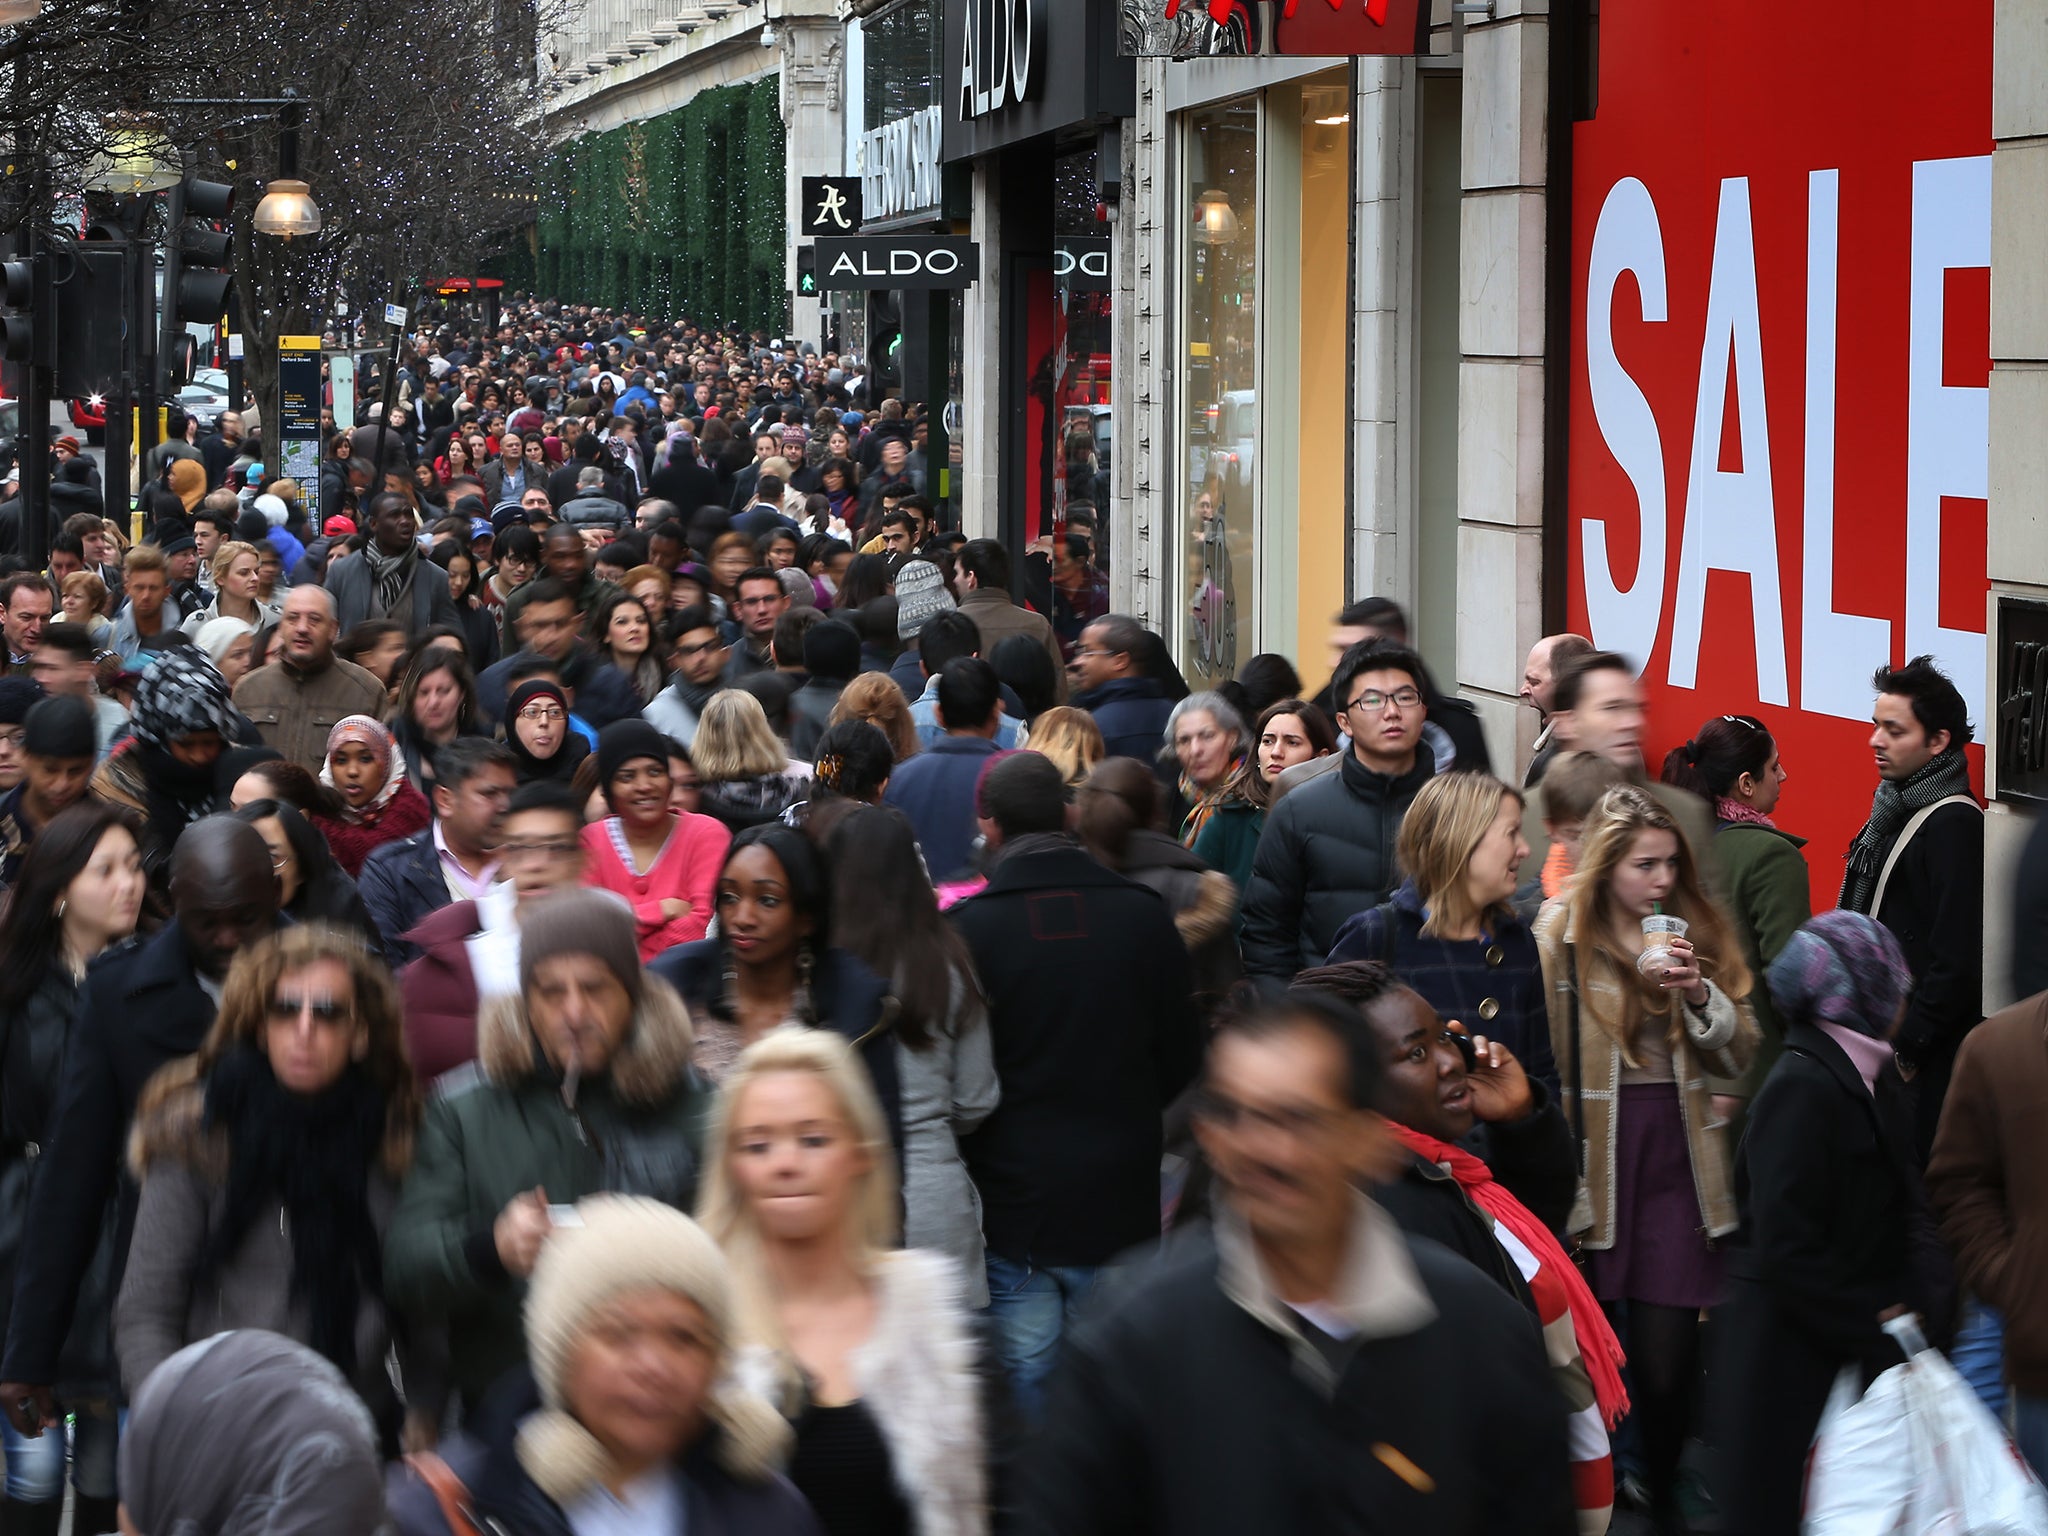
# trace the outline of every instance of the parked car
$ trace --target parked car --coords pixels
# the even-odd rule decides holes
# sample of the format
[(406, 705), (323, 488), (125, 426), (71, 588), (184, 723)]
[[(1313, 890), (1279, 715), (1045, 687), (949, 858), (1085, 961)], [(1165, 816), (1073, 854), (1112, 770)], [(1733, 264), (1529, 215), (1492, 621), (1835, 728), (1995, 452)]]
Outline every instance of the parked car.
[(177, 402), (202, 431), (211, 431), (222, 413), (230, 408), (230, 394), (227, 375), (223, 369), (201, 368), (195, 371), (194, 380), (178, 391)]

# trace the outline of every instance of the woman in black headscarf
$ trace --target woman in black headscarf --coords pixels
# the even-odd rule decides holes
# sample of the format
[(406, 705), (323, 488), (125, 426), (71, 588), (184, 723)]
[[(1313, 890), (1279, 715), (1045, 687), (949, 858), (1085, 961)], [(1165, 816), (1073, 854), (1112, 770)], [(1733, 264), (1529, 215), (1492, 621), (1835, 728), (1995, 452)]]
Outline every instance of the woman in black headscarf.
[(509, 696), (504, 717), (504, 738), (517, 761), (517, 778), (521, 785), (539, 780), (552, 780), (567, 784), (572, 781), (578, 764), (588, 753), (589, 745), (570, 722), (568, 701), (562, 687), (550, 678), (532, 677), (516, 686)]
[(180, 647), (162, 652), (137, 683), (129, 735), (116, 744), (93, 778), (92, 791), (98, 798), (133, 809), (143, 821), (139, 843), (153, 893), (167, 898), (169, 854), (186, 826), (211, 812), (216, 802), (215, 766), (225, 747), (236, 739), (239, 716), (232, 704), (227, 683), (202, 651)]

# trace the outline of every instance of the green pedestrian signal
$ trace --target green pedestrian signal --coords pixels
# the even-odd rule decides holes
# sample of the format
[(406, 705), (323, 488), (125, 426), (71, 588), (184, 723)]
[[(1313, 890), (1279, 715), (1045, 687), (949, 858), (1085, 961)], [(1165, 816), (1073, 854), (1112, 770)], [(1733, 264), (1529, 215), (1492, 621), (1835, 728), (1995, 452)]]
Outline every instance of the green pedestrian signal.
[(799, 297), (814, 298), (819, 294), (815, 247), (811, 245), (799, 245), (797, 249), (797, 282), (796, 291)]

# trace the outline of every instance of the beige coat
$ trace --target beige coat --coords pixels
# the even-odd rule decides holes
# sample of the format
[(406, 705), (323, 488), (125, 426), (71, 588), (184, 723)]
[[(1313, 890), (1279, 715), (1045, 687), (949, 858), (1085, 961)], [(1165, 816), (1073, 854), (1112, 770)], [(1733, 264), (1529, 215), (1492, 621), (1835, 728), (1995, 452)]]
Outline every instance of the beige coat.
[[(1534, 925), (1546, 987), (1553, 1051), (1562, 1078), (1564, 1106), (1569, 1117), (1576, 1099), (1583, 1107), (1582, 1189), (1570, 1226), (1589, 1250), (1614, 1246), (1616, 1169), (1616, 1106), (1623, 1063), (1619, 1025), (1634, 980), (1597, 950), (1579, 953), (1575, 989), (1571, 953), (1576, 947), (1570, 911), (1562, 896), (1545, 903)], [(1709, 999), (1703, 1011), (1681, 1004), (1682, 1030), (1673, 1061), (1704, 1234), (1710, 1239), (1729, 1234), (1738, 1226), (1726, 1125), (1714, 1111), (1709, 1077), (1736, 1078), (1747, 1068), (1761, 1037), (1746, 999), (1732, 998), (1708, 980)], [(1583, 1082), (1573, 1082), (1572, 1029), (1579, 1033)]]

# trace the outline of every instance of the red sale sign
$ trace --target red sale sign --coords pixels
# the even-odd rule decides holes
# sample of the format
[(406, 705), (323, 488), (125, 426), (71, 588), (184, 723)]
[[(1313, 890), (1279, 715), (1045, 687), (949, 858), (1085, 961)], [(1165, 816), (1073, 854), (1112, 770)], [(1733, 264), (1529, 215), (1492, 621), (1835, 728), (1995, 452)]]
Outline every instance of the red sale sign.
[(1876, 774), (1867, 743), (1874, 667), (1932, 652), (1965, 695), (1980, 736), (1990, 732), (1984, 703), (1991, 188), (1991, 0), (1933, 8), (1873, 0), (1850, 11), (1735, 0), (1713, 6), (1647, 4), (1602, 8), (1596, 117), (1574, 128), (1568, 607), (1572, 628), (1639, 663), (1651, 706), (1650, 770), (1712, 714), (1754, 713), (1773, 730), (1790, 777), (1776, 820), (1807, 839), (1817, 904), (1833, 905), (1848, 841), (1867, 813)]

